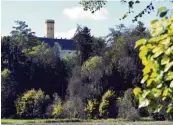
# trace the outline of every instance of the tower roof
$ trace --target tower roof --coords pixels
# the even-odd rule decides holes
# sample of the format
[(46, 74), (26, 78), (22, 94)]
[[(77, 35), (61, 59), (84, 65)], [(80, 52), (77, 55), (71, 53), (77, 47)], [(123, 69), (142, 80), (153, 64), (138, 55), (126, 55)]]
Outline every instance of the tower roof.
[(51, 19), (48, 19), (44, 22), (49, 23), (55, 23), (55, 21)]

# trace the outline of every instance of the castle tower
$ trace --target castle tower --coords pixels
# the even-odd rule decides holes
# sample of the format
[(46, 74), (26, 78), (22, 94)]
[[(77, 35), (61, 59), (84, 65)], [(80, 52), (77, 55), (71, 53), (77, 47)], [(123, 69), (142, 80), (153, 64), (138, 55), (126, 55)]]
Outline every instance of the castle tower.
[(49, 20), (51, 19), (47, 20), (46, 20), (45, 24), (46, 22), (46, 37), (49, 38), (54, 38), (54, 22), (55, 24), (54, 20)]

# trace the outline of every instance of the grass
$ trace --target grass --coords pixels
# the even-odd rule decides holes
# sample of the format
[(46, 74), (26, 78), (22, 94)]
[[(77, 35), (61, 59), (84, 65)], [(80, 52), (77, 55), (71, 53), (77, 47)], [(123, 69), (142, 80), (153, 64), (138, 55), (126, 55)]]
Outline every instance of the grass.
[(26, 119), (28, 120), (24, 119), (1, 119), (1, 124), (17, 124), (32, 123), (52, 123), (67, 122), (81, 122), (81, 120), (79, 119)]
[[(118, 118), (116, 119), (100, 119), (96, 120), (90, 119), (85, 120), (81, 119), (27, 119), (29, 120), (23, 119), (1, 119), (1, 124), (19, 124), (34, 123), (58, 123), (62, 122), (60, 123), (65, 122), (86, 122), (101, 123), (115, 122), (124, 121), (129, 121), (127, 120)], [(150, 118), (142, 118), (141, 121), (154, 121)]]

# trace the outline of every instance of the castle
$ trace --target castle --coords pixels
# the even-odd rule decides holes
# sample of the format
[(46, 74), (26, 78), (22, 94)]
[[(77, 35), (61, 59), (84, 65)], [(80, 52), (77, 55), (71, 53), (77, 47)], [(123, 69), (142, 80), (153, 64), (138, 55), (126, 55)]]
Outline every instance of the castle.
[(69, 53), (72, 53), (76, 51), (75, 42), (73, 40), (67, 39), (58, 39), (54, 38), (54, 26), (55, 22), (56, 21), (52, 20), (48, 19), (50, 20), (46, 20), (45, 25), (46, 23), (46, 37), (38, 37), (39, 40), (43, 42), (47, 43), (51, 46), (53, 46), (56, 41), (60, 46), (60, 56), (62, 57)]

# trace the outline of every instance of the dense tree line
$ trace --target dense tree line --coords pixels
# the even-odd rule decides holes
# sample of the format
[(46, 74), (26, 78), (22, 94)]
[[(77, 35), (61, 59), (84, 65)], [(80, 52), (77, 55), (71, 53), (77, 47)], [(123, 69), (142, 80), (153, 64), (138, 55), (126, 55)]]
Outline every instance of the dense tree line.
[(138, 103), (131, 90), (136, 87), (143, 87), (140, 83), (142, 76), (142, 72), (143, 66), (141, 61), (138, 56), (139, 50), (134, 48), (136, 41), (142, 38), (150, 39), (150, 34), (142, 22), (138, 22), (138, 25), (132, 28), (125, 27), (123, 24), (110, 29), (110, 33), (104, 38), (94, 36), (90, 33), (90, 29), (87, 27), (78, 26), (73, 38), (76, 44), (76, 53), (71, 53), (61, 58), (60, 57), (60, 52), (59, 45), (55, 42), (53, 46), (43, 42), (40, 42), (28, 26), (23, 21), (16, 21), (17, 26), (13, 28), (10, 36), (5, 36), (1, 38), (1, 58), (2, 62), (1, 69), (2, 82), (1, 86), (2, 92), (2, 117), (7, 118), (86, 118), (115, 118), (119, 117), (132, 120), (136, 120), (140, 119), (140, 113), (148, 115), (148, 113), (144, 108), (139, 110), (138, 109)]

